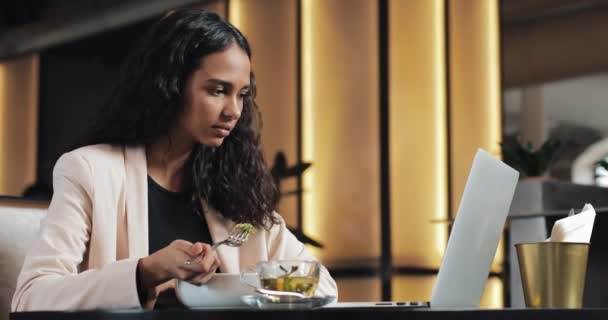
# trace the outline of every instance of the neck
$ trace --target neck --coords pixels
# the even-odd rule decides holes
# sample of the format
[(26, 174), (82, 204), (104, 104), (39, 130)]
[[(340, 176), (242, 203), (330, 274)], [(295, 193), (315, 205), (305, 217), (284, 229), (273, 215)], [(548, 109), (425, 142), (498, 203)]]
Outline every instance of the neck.
[(172, 138), (166, 137), (162, 137), (155, 142), (146, 146), (146, 154), (148, 173), (157, 183), (167, 190), (177, 192), (183, 190), (188, 180), (184, 178), (187, 177), (185, 167), (194, 147), (194, 143), (188, 140), (173, 136)]

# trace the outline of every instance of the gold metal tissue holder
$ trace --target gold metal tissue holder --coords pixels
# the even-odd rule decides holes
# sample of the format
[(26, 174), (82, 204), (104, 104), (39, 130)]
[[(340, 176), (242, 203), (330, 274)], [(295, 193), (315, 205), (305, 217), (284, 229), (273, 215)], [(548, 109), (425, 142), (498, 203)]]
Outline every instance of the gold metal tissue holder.
[(547, 242), (515, 244), (517, 252), (526, 306), (533, 308), (582, 308), (589, 247), (591, 243)]

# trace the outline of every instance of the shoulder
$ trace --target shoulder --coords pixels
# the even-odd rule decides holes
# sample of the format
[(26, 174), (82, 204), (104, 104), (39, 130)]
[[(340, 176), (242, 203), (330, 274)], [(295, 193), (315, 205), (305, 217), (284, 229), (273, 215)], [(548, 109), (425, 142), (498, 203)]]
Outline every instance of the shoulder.
[(109, 161), (113, 161), (122, 160), (124, 156), (123, 157), (125, 147), (117, 145), (101, 144), (91, 145), (79, 148), (65, 154), (63, 156), (72, 157), (79, 157), (85, 159), (89, 162)]
[(119, 163), (124, 161), (124, 147), (120, 146), (105, 144), (100, 144), (96, 145), (91, 145), (79, 148), (63, 154), (57, 162), (57, 166), (64, 163), (75, 164), (84, 162), (90, 165), (106, 164)]
[(109, 169), (113, 169), (117, 167), (124, 166), (124, 147), (106, 144), (85, 146), (63, 154), (58, 160), (54, 168), (55, 173), (85, 173), (82, 171), (94, 172), (101, 171), (105, 171)]
[(304, 244), (291, 232), (282, 216), (276, 212), (273, 212), (272, 215), (278, 223), (274, 224), (269, 230), (265, 230), (266, 241), (270, 259), (287, 259), (298, 256), (304, 249)]
[(271, 215), (272, 219), (274, 220), (272, 225), (267, 229), (263, 229), (269, 234), (267, 235), (271, 240), (284, 237), (286, 232), (289, 233), (286, 223), (284, 219), (278, 212), (274, 211), (273, 211)]

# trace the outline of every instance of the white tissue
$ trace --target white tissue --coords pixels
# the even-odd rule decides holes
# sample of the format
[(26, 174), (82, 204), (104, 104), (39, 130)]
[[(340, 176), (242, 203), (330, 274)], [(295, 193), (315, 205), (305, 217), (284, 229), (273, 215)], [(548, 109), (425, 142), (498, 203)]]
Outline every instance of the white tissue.
[(585, 204), (581, 213), (575, 214), (556, 221), (552, 229), (550, 238), (546, 241), (557, 242), (581, 242), (585, 243), (590, 242), (596, 212), (591, 204)]

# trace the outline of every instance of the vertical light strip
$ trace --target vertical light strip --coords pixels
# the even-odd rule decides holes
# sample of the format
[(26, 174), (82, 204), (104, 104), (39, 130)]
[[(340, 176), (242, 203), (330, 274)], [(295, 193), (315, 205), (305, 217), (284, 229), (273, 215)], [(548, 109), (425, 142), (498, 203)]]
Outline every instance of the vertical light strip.
[[(450, 100), (451, 186), (452, 194), (451, 213), (456, 213), (475, 152), (478, 148), (482, 148), (499, 157), (502, 137), (501, 118), (500, 54), (499, 5), (498, 0), (449, 0), (450, 63)], [(500, 245), (492, 266), (493, 271), (498, 272), (502, 270), (504, 255)], [(492, 302), (502, 301), (502, 293), (492, 289), (488, 294), (497, 294), (497, 296), (489, 296), (488, 301)]]
[[(314, 17), (312, 0), (301, 0), (301, 43), (302, 93), (302, 157), (304, 162), (314, 162), (316, 158), (314, 144), (315, 131), (312, 101), (313, 101), (313, 58), (314, 48), (313, 33)], [(314, 231), (320, 230), (319, 221), (315, 213), (319, 212), (318, 201), (315, 196), (316, 192), (309, 192), (314, 189), (314, 185), (316, 180), (315, 173), (317, 170), (313, 166), (303, 174), (303, 179), (302, 186), (304, 190), (303, 199), (303, 210), (305, 216), (303, 229), (307, 232), (318, 233)]]
[(489, 95), (488, 100), (490, 107), (488, 118), (490, 123), (488, 129), (490, 137), (489, 146), (489, 150), (498, 156), (502, 156), (499, 144), (502, 140), (502, 104), (501, 100), (502, 93), (500, 77), (500, 19), (499, 2), (495, 0), (493, 1), (486, 1), (487, 9), (485, 8), (487, 21), (487, 29), (486, 39), (488, 39), (488, 77), (489, 81), (488, 85)]
[[(8, 82), (7, 77), (7, 66), (8, 62), (0, 63), (0, 146), (5, 146), (6, 142), (7, 134), (5, 133), (6, 127), (5, 123), (6, 111), (8, 108), (9, 99), (8, 97), (9, 95), (7, 85)], [(3, 185), (6, 180), (5, 175), (5, 157), (0, 155), (0, 189), (4, 192), (4, 187)], [(3, 149), (3, 153), (7, 152)]]
[[(327, 245), (323, 250), (314, 252), (331, 266), (364, 262), (368, 265), (380, 256), (380, 218), (379, 125), (378, 6), (375, 1), (361, 0), (302, 0), (301, 5), (301, 49), (302, 103), (301, 107), (302, 131), (302, 159), (313, 164), (303, 176), (303, 214), (304, 232)], [(364, 233), (365, 237), (355, 236)]]
[[(500, 9), (498, 1), (486, 1), (486, 6), (487, 29), (486, 39), (488, 39), (488, 61), (489, 95), (488, 99), (490, 107), (488, 118), (490, 124), (488, 129), (490, 138), (488, 142), (488, 149), (496, 156), (502, 158), (501, 150), (499, 144), (502, 140), (502, 91), (500, 67)], [(490, 269), (495, 272), (502, 272), (505, 261), (505, 246), (501, 238), (494, 260)], [(503, 293), (504, 282), (500, 279), (494, 279), (495, 284), (493, 292), (493, 305), (497, 307), (502, 307), (503, 303)]]
[(248, 1), (246, 0), (228, 0), (229, 9), (228, 12), (229, 16), (228, 19), (232, 25), (233, 24), (236, 27), (242, 32), (244, 32), (245, 31), (241, 29), (244, 27), (243, 20), (244, 19), (243, 15), (245, 14), (243, 9), (243, 5), (242, 1)]
[[(435, 218), (448, 220), (449, 215), (447, 211), (448, 205), (448, 185), (447, 146), (448, 142), (447, 121), (446, 56), (445, 13), (445, 0), (433, 0), (433, 19), (435, 27), (432, 36), (435, 48), (434, 52), (435, 76), (434, 74), (436, 98), (434, 106), (436, 131), (434, 144), (435, 148), (434, 167), (436, 172), (435, 177), (435, 185), (436, 209)], [(446, 228), (441, 226), (435, 233), (435, 250), (438, 255), (442, 257), (447, 241), (447, 232), (444, 232)]]
[(481, 308), (504, 308), (503, 294), (504, 286), (504, 281), (496, 277), (490, 277), (486, 283), (485, 289), (483, 293), (480, 305)]
[(30, 58), (30, 67), (29, 72), (30, 86), (28, 106), (28, 114), (25, 116), (27, 125), (26, 124), (27, 131), (26, 138), (24, 154), (26, 156), (19, 161), (20, 163), (26, 162), (26, 167), (23, 172), (23, 182), (25, 186), (37, 182), (38, 145), (39, 125), (39, 100), (40, 90), (40, 58), (39, 54), (33, 54)]
[[(447, 116), (445, 32), (445, 5), (443, 0), (410, 0), (406, 1), (392, 0), (389, 7), (390, 37), (390, 109), (391, 221), (393, 230), (404, 230), (392, 233), (393, 261), (397, 266), (411, 267), (438, 268), (446, 245), (448, 221)], [(395, 287), (394, 294), (406, 292), (404, 288)], [(403, 281), (394, 283), (400, 285)]]
[[(261, 113), (263, 126), (261, 131), (262, 147), (267, 166), (272, 167), (279, 151), (283, 154), (289, 166), (294, 165), (298, 159), (298, 99), (299, 83), (297, 42), (298, 38), (297, 14), (299, 1), (295, 0), (230, 0), (228, 9), (230, 20), (247, 38), (252, 49), (252, 69), (256, 76), (257, 90), (257, 104)], [(284, 219), (287, 225), (291, 227), (298, 227), (298, 197), (294, 194), (287, 194), (298, 188), (296, 177), (281, 179), (279, 186), (283, 194), (278, 205), (277, 210)]]
[(456, 212), (473, 157), (477, 148), (483, 148), (495, 155), (500, 157), (500, 143), (502, 139), (501, 116), (500, 66), (499, 45), (500, 41), (498, 0), (474, 0), (466, 1), (450, 0), (450, 50), (451, 126), (452, 192), (452, 213)]
[(1, 152), (0, 157), (0, 195), (21, 196), (23, 191), (36, 180), (38, 116), (38, 90), (39, 62), (38, 55), (34, 54), (3, 61), (0, 65), (0, 148)]

